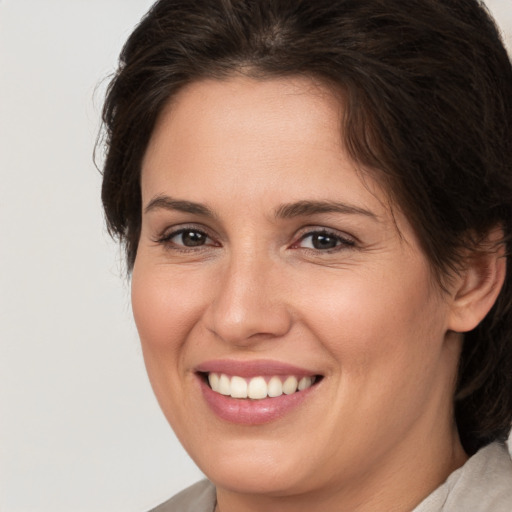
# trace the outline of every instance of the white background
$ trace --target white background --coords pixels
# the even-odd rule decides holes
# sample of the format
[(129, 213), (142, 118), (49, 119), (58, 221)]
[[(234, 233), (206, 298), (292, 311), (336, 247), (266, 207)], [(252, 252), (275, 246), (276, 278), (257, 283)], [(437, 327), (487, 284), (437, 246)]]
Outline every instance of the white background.
[[(114, 69), (118, 53), (131, 30), (150, 5), (151, 0), (0, 0), (0, 512), (117, 512), (143, 512), (201, 477), (182, 449), (159, 411), (146, 377), (136, 332), (130, 314), (129, 284), (123, 276), (120, 250), (110, 241), (104, 227), (99, 196), (101, 177), (91, 161), (106, 77)], [(507, 37), (508, 46), (512, 47), (512, 0), (488, 0)]]

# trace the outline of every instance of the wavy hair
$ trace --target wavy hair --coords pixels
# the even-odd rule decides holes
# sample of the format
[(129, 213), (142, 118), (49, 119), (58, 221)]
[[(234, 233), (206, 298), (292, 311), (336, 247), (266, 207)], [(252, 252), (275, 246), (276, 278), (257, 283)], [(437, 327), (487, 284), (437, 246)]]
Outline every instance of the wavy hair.
[[(160, 112), (179, 90), (196, 79), (225, 77), (240, 73), (259, 79), (301, 75), (313, 76), (342, 95), (345, 112), (340, 134), (352, 157), (383, 183), (393, 202), (401, 208), (416, 231), (439, 284), (459, 267), (464, 250), (477, 250), (479, 241), (492, 227), (501, 226), (507, 257), (512, 244), (512, 67), (498, 31), (483, 3), (476, 0), (175, 0), (160, 0), (154, 5), (133, 32), (122, 50), (118, 71), (110, 83), (103, 112), (106, 154), (103, 170), (102, 198), (109, 232), (124, 244), (129, 271), (135, 260), (141, 225), (140, 171), (142, 159)], [(470, 454), (491, 441), (508, 437), (512, 419), (512, 276), (509, 272), (496, 304), (479, 326), (465, 335), (455, 397), (455, 417), (464, 448)]]

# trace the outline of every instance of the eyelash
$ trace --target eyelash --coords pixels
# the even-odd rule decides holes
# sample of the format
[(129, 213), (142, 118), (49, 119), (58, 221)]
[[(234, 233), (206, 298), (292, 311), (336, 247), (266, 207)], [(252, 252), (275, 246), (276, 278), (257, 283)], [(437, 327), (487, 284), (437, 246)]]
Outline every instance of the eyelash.
[[(356, 244), (355, 240), (346, 236), (343, 236), (337, 232), (324, 228), (319, 229), (312, 229), (303, 234), (298, 241), (292, 244), (292, 248), (301, 248), (306, 250), (315, 252), (316, 254), (321, 253), (325, 253), (329, 254), (348, 249), (354, 248)], [(334, 239), (336, 243), (335, 247), (325, 249), (321, 249), (313, 247), (299, 247), (298, 244), (299, 244), (308, 238), (316, 236), (323, 236), (327, 238)]]
[[(203, 237), (207, 240), (212, 238), (203, 230), (192, 226), (188, 227), (186, 226), (169, 233), (166, 233), (158, 237), (155, 242), (165, 246), (170, 249), (181, 252), (187, 252), (200, 250), (205, 248), (205, 244), (194, 246), (189, 246), (177, 244), (171, 240), (176, 237), (185, 233), (192, 233), (197, 234)], [(214, 247), (219, 245), (214, 243)]]
[[(289, 247), (295, 249), (301, 249), (318, 254), (328, 254), (356, 247), (356, 241), (350, 237), (343, 236), (336, 232), (325, 228), (320, 228), (316, 229), (310, 229), (301, 235), (298, 240)], [(206, 247), (217, 246), (221, 245), (214, 242), (207, 245), (207, 240), (213, 241), (206, 231), (193, 226), (188, 227), (186, 226), (171, 232), (161, 235), (154, 242), (163, 245), (172, 250), (182, 252), (186, 252), (202, 250)], [(313, 247), (301, 247), (300, 244), (307, 239), (316, 236), (323, 236), (334, 240), (336, 244), (333, 248), (321, 249)], [(192, 233), (205, 238), (205, 243), (194, 246), (189, 246), (172, 242), (172, 239), (185, 233)]]

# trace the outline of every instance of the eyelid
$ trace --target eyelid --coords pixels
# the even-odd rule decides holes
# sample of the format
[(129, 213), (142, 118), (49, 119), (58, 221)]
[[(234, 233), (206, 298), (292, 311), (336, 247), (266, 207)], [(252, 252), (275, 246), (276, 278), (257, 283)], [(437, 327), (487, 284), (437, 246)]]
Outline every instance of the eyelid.
[[(165, 245), (172, 246), (177, 249), (184, 250), (200, 250), (206, 247), (218, 247), (223, 245), (217, 241), (217, 237), (207, 228), (203, 225), (191, 224), (180, 224), (172, 226), (168, 226), (152, 239), (155, 243)], [(312, 249), (305, 247), (302, 249), (326, 253), (354, 247), (359, 243), (359, 240), (354, 236), (342, 231), (324, 226), (306, 226), (299, 230), (294, 237), (294, 241), (289, 248), (300, 249), (299, 244), (308, 237), (317, 234), (325, 234), (337, 238), (340, 242), (335, 248), (329, 249)], [(207, 238), (207, 242), (203, 245), (195, 247), (188, 247), (184, 245), (171, 242), (172, 238), (177, 236), (186, 231), (194, 231), (203, 235)]]
[(310, 236), (317, 234), (325, 234), (337, 238), (341, 242), (338, 247), (329, 250), (311, 249), (316, 252), (323, 252), (336, 251), (342, 249), (356, 246), (359, 242), (356, 237), (345, 232), (323, 226), (309, 226), (300, 230), (291, 246), (293, 248), (300, 248), (299, 245), (303, 240)]
[[(189, 250), (195, 250), (200, 249), (206, 246), (219, 246), (211, 232), (203, 226), (199, 226), (196, 224), (181, 224), (173, 226), (167, 226), (162, 232), (153, 238), (154, 243), (173, 245), (177, 248)], [(189, 247), (171, 242), (171, 239), (187, 231), (193, 231), (201, 234), (207, 237), (211, 241), (215, 243), (211, 244), (207, 243), (204, 246)]]

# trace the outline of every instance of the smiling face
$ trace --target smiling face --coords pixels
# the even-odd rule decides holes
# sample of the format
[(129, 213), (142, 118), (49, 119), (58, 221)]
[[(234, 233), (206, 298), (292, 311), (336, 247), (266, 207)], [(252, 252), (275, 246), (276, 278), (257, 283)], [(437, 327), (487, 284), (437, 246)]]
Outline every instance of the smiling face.
[[(318, 497), (344, 493), (358, 503), (375, 498), (372, 485), (382, 503), (387, 490), (401, 485), (401, 501), (412, 505), (443, 478), (456, 450), (451, 404), (460, 344), (459, 335), (447, 334), (451, 312), (450, 301), (438, 290), (411, 226), (396, 206), (391, 214), (387, 196), (368, 175), (364, 181), (340, 143), (341, 106), (329, 91), (304, 78), (257, 81), (237, 76), (226, 81), (200, 81), (183, 89), (161, 115), (144, 158), (141, 180), (143, 204), (142, 228), (132, 281), (133, 310), (151, 383), (164, 413), (189, 454), (218, 487), (219, 502), (240, 492), (283, 497), (309, 493)], [(442, 459), (442, 473), (433, 461)]]

